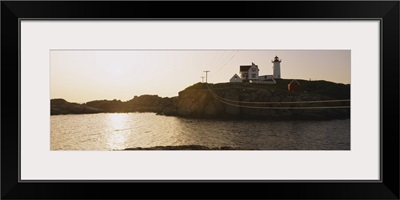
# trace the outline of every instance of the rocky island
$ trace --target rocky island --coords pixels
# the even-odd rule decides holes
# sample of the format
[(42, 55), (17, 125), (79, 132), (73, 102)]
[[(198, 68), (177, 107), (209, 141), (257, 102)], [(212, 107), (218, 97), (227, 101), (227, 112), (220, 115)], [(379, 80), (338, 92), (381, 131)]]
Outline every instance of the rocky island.
[(275, 84), (239, 83), (220, 83), (216, 84), (204, 83), (197, 83), (179, 92), (178, 96), (170, 98), (166, 97), (163, 98), (156, 95), (148, 95), (136, 96), (129, 101), (111, 100), (101, 100), (91, 101), (83, 104), (71, 103), (61, 99), (51, 99), (51, 115), (66, 114), (79, 114), (98, 113), (102, 112), (109, 113), (132, 112), (152, 112), (163, 115), (198, 118), (263, 119), (278, 120), (308, 120), (343, 119), (350, 118), (350, 101), (340, 101), (350, 99), (350, 84), (343, 84), (324, 81), (317, 81), (297, 80), (300, 85), (298, 91), (294, 92), (288, 91), (288, 85), (292, 79), (278, 79)]

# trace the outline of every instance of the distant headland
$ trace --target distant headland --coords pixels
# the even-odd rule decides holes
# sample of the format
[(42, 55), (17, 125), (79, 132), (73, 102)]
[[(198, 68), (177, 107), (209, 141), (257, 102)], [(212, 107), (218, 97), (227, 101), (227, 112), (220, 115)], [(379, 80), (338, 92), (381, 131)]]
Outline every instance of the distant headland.
[(198, 118), (219, 118), (224, 119), (228, 118), (239, 119), (306, 120), (345, 119), (350, 117), (350, 84), (343, 84), (320, 80), (319, 81), (299, 80), (285, 79), (278, 79), (275, 84), (239, 83), (220, 83), (216, 84), (204, 83), (197, 83), (179, 92), (178, 96), (169, 98), (168, 96), (163, 98), (156, 95), (148, 95), (134, 96), (131, 100), (125, 101), (115, 100), (96, 100), (81, 104), (69, 102), (63, 99), (51, 99), (51, 115), (74, 114), (109, 113), (144, 112), (153, 112), (161, 115), (185, 117)]

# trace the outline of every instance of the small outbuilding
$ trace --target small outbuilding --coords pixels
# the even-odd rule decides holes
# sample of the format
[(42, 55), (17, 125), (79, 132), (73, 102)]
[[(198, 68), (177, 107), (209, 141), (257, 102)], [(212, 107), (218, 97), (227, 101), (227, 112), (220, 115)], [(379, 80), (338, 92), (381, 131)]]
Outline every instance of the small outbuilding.
[(288, 91), (291, 92), (295, 92), (299, 90), (300, 84), (298, 81), (294, 80), (292, 80), (288, 85)]
[(242, 81), (242, 80), (236, 73), (230, 80), (230, 82), (235, 83), (241, 83)]

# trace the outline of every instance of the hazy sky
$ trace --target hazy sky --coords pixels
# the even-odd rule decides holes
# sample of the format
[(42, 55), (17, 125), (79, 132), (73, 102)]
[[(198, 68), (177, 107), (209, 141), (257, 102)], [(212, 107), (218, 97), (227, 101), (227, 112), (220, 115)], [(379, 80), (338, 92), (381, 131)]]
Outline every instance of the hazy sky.
[(201, 76), (205, 76), (204, 70), (209, 70), (207, 82), (212, 83), (228, 82), (235, 73), (239, 75), (239, 65), (248, 65), (253, 62), (260, 67), (260, 75), (272, 75), (272, 65), (271, 60), (277, 55), (281, 60), (281, 76), (285, 79), (299, 79), (326, 80), (339, 83), (350, 83), (350, 76), (351, 54), (349, 50), (283, 50), (279, 51), (265, 50), (250, 50), (228, 51), (222, 50), (216, 51), (203, 50), (159, 51), (151, 50), (101, 51), (73, 51), (53, 50), (50, 57), (51, 87), (51, 98), (63, 98), (68, 101), (82, 103), (94, 100), (109, 99), (107, 100), (118, 99), (124, 101), (131, 99), (136, 95), (155, 94), (164, 97), (178, 96), (178, 92), (189, 86), (201, 81)]

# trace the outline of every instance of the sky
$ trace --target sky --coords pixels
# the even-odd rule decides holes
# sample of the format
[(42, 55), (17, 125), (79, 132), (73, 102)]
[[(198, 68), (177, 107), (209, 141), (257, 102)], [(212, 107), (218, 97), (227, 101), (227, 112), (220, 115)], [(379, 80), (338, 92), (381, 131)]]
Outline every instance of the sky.
[(51, 98), (62, 98), (71, 102), (83, 103), (94, 100), (111, 100), (115, 99), (125, 101), (132, 99), (135, 95), (139, 96), (146, 94), (157, 95), (163, 97), (169, 97), (178, 96), (178, 92), (194, 84), (202, 81), (201, 77), (206, 75), (203, 71), (208, 70), (208, 83), (219, 83), (228, 82), (235, 73), (239, 75), (239, 66), (254, 63), (260, 68), (259, 75), (272, 75), (273, 70), (271, 60), (277, 55), (281, 60), (281, 78), (286, 79), (326, 80), (332, 82), (350, 84), (351, 50), (281, 50), (277, 51), (269, 50), (167, 50), (51, 50), (50, 55), (50, 92)]

